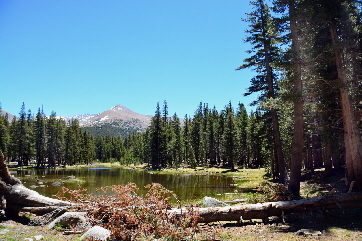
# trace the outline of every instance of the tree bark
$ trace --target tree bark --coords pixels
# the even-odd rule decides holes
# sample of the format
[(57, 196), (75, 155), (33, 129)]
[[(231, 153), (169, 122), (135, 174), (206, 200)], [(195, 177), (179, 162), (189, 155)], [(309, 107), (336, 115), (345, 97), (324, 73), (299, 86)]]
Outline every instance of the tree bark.
[(332, 42), (335, 46), (334, 55), (335, 53), (335, 60), (337, 68), (338, 76), (340, 83), (340, 98), (341, 102), (343, 123), (344, 133), (344, 139), (346, 154), (346, 175), (348, 184), (354, 182), (354, 191), (362, 191), (362, 141), (360, 131), (354, 114), (352, 102), (350, 98), (348, 85), (349, 81), (346, 73), (345, 64), (343, 64), (343, 57), (341, 47), (339, 46), (340, 42), (338, 38), (336, 23), (332, 22), (329, 25)]
[(325, 153), (324, 157), (325, 173), (328, 177), (329, 176), (332, 174), (332, 146), (331, 139), (330, 141), (329, 139), (325, 141)]
[(293, 80), (295, 97), (294, 102), (294, 128), (292, 144), (291, 162), (290, 179), (288, 189), (294, 196), (300, 196), (300, 188), (301, 172), (303, 155), (304, 137), (304, 132), (303, 109), (304, 103), (302, 93), (301, 64), (299, 63), (300, 59), (300, 45), (298, 37), (298, 32), (295, 5), (295, 0), (289, 0), (288, 2), (290, 21), (290, 27), (292, 42), (292, 49), (294, 56), (294, 82)]
[[(345, 193), (343, 194), (333, 194), (325, 196), (299, 200), (287, 201), (270, 202), (254, 204), (239, 205), (223, 207), (197, 208), (195, 211), (199, 213), (199, 217), (197, 221), (200, 223), (207, 223), (221, 221), (236, 221), (256, 219), (260, 219), (267, 221), (268, 217), (275, 216), (282, 216), (286, 214), (297, 213), (301, 213), (310, 211), (354, 208), (362, 208), (362, 193)], [(181, 209), (173, 209), (168, 211), (170, 215), (180, 215), (189, 212), (185, 207)]]
[(10, 175), (9, 171), (6, 164), (3, 154), (0, 151), (0, 196), (6, 200), (6, 208), (15, 212), (24, 211), (30, 212), (38, 214), (43, 214), (54, 210), (62, 207), (64, 208), (69, 207), (74, 205), (74, 204), (60, 200), (51, 198), (44, 196), (33, 190), (27, 188), (22, 184), (20, 180)]

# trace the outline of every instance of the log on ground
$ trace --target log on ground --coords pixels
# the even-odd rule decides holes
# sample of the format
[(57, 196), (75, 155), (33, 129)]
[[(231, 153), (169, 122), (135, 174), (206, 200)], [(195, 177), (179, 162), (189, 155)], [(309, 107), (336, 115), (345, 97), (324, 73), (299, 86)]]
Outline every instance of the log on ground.
[[(221, 221), (236, 221), (258, 219), (267, 220), (268, 217), (276, 216), (280, 217), (287, 214), (298, 213), (321, 210), (341, 209), (354, 208), (362, 208), (362, 192), (357, 193), (337, 193), (325, 196), (318, 197), (298, 200), (288, 201), (268, 202), (264, 203), (239, 205), (223, 207), (197, 208), (193, 210), (199, 213), (198, 223), (207, 223)], [(181, 215), (188, 212), (187, 208), (175, 209), (177, 208), (168, 211), (170, 215)]]

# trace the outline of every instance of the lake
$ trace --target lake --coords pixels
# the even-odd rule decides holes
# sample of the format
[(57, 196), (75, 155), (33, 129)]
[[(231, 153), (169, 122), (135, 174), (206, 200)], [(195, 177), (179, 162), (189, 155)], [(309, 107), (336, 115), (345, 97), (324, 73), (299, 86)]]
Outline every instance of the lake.
[(82, 180), (81, 187), (86, 189), (91, 193), (96, 193), (96, 189), (101, 187), (115, 185), (123, 185), (129, 182), (135, 183), (140, 190), (139, 194), (143, 194), (147, 191), (143, 186), (153, 183), (159, 183), (169, 190), (173, 191), (177, 195), (180, 200), (200, 199), (206, 196), (215, 196), (216, 194), (229, 193), (235, 191), (233, 179), (230, 177), (219, 175), (201, 175), (179, 174), (158, 174), (146, 171), (141, 171), (132, 169), (112, 168), (91, 168), (83, 169), (33, 169), (11, 170), (11, 174), (20, 179), (25, 186), (46, 196), (51, 197), (60, 191), (63, 185), (70, 189), (79, 189), (79, 184), (75, 180)]

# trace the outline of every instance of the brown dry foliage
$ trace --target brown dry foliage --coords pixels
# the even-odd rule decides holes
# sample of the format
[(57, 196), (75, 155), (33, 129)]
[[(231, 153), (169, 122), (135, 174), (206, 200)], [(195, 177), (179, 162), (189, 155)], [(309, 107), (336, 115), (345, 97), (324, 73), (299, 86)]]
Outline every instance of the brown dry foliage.
[[(198, 214), (196, 210), (191, 206), (185, 214), (178, 216), (167, 214), (167, 210), (171, 209), (170, 198), (177, 197), (173, 192), (166, 189), (160, 184), (153, 183), (146, 186), (149, 190), (144, 197), (137, 195), (138, 189), (135, 183), (129, 183), (125, 185), (116, 185), (100, 188), (98, 191), (105, 193), (101, 195), (86, 194), (87, 189), (71, 190), (63, 187), (62, 191), (56, 195), (59, 199), (79, 203), (78, 211), (86, 211), (91, 219), (94, 225), (99, 225), (111, 231), (113, 238), (124, 240), (133, 240), (137, 239), (152, 240), (160, 238), (171, 240), (177, 240), (196, 239), (196, 233), (201, 232), (200, 228), (197, 224)], [(106, 195), (108, 191), (112, 191), (112, 195)]]
[(254, 203), (263, 202), (285, 201), (286, 201), (294, 199), (293, 198), (291, 194), (288, 190), (286, 186), (282, 184), (265, 181), (266, 182), (263, 182), (257, 187), (256, 192), (257, 195), (254, 195), (254, 197), (250, 198), (250, 202)]

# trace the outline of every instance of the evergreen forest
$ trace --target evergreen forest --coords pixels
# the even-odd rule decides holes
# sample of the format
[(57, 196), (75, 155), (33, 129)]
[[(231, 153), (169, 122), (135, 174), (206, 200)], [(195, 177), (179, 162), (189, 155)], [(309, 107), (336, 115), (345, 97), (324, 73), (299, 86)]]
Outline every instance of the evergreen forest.
[[(134, 132), (125, 137), (115, 136), (93, 136), (82, 130), (77, 120), (67, 122), (57, 117), (54, 111), (48, 118), (40, 108), (35, 115), (25, 109), (24, 103), (18, 116), (9, 122), (7, 115), (0, 115), (0, 149), (9, 161), (16, 162), (20, 166), (35, 162), (38, 167), (50, 167), (80, 164), (86, 164), (95, 161), (129, 164), (148, 163), (149, 167), (155, 169), (186, 166), (222, 166), (234, 170), (241, 167), (250, 168), (265, 167), (273, 179), (288, 186), (289, 191), (296, 196), (299, 196), (302, 171), (311, 172), (322, 167), (326, 176), (333, 175), (335, 170), (345, 170), (347, 184), (355, 191), (362, 191), (362, 160), (361, 115), (362, 87), (361, 83), (362, 69), (362, 25), (361, 20), (362, 0), (276, 0), (270, 1), (252, 0), (253, 11), (247, 14), (247, 19), (241, 19), (249, 24), (245, 41), (251, 46), (248, 57), (235, 69), (241, 72), (240, 80), (249, 86), (245, 95), (257, 93), (259, 97), (252, 103), (256, 109), (248, 114), (243, 103), (227, 103), (222, 110), (218, 110), (207, 103), (195, 103), (196, 112), (181, 119), (175, 114), (169, 116), (167, 101), (163, 102), (162, 107), (158, 102), (150, 125), (145, 132)], [(251, 80), (242, 79), (242, 69), (251, 68), (256, 74)]]

